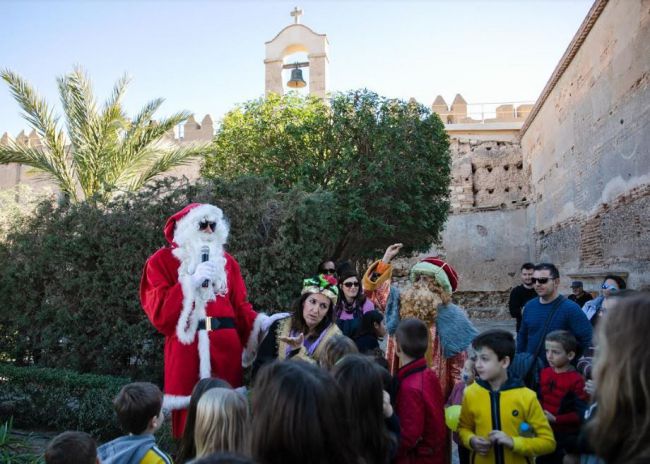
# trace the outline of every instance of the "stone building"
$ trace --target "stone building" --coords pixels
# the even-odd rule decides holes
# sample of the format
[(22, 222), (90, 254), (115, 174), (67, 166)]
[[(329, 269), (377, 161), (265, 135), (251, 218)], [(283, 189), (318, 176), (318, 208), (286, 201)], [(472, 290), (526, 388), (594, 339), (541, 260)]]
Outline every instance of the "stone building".
[[(452, 161), (451, 210), (440, 247), (432, 247), (431, 253), (444, 254), (461, 274), (458, 300), (472, 310), (504, 308), (510, 287), (518, 282), (519, 266), (524, 262), (550, 261), (559, 265), (565, 292), (571, 280), (583, 280), (587, 290), (595, 291), (605, 273), (617, 273), (627, 278), (632, 288), (648, 287), (650, 280), (650, 52), (650, 0), (596, 0), (534, 105), (526, 103), (497, 105), (490, 115), (474, 111), (459, 93), (450, 106), (439, 95), (430, 106), (442, 118), (451, 140)], [(266, 44), (266, 92), (282, 90), (280, 76), (284, 55), (295, 50), (307, 51), (310, 61), (319, 63), (315, 72), (310, 73), (310, 91), (323, 96), (326, 90), (327, 38), (298, 23), (299, 10), (294, 10), (296, 21)], [(205, 116), (199, 125), (192, 116), (176, 135), (175, 143), (211, 139), (214, 129), (211, 117)], [(24, 182), (35, 185), (20, 166), (0, 166), (0, 189)], [(28, 136), (21, 132), (15, 139), (27, 144), (39, 144), (34, 132)], [(173, 173), (197, 178), (198, 164)], [(404, 270), (418, 258), (404, 259), (400, 267)], [(0, 143), (8, 141), (5, 133)]]

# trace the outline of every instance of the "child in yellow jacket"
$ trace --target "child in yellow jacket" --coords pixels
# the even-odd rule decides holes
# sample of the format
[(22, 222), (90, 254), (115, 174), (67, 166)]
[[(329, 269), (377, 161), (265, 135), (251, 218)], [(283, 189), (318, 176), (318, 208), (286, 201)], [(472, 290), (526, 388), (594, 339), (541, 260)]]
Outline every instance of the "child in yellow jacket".
[[(459, 423), (459, 433), (462, 444), (472, 452), (472, 462), (476, 464), (486, 463), (505, 464), (532, 463), (534, 457), (553, 452), (556, 445), (553, 433), (535, 393), (529, 389), (517, 378), (509, 378), (507, 369), (515, 353), (515, 341), (511, 333), (503, 330), (489, 330), (477, 336), (472, 343), (477, 355), (475, 367), (480, 378), (465, 390)], [(523, 434), (522, 422), (527, 424), (529, 433)]]

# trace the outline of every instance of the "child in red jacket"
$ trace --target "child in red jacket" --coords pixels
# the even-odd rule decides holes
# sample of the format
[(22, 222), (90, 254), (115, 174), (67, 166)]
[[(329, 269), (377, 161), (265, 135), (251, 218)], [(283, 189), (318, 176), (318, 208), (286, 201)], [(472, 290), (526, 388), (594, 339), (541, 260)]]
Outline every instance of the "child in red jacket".
[(399, 385), (396, 408), (400, 421), (401, 429), (400, 444), (396, 460), (396, 464), (443, 464), (448, 462), (450, 440), (444, 421), (444, 401), (439, 381), (435, 373), (427, 367), (424, 356), (428, 346), (428, 330), (426, 324), (416, 319), (406, 319), (401, 321), (396, 331), (396, 353), (400, 360), (401, 367), (397, 374)]
[(540, 387), (541, 401), (544, 412), (553, 430), (557, 445), (556, 451), (549, 455), (539, 457), (537, 462), (541, 464), (563, 464), (564, 456), (568, 454), (566, 462), (577, 462), (577, 456), (572, 455), (575, 451), (582, 418), (588, 402), (588, 397), (584, 390), (585, 384), (583, 376), (577, 372), (571, 362), (576, 357), (577, 339), (571, 332), (564, 330), (557, 330), (549, 333), (545, 339), (546, 358), (550, 366), (542, 370), (540, 376)]

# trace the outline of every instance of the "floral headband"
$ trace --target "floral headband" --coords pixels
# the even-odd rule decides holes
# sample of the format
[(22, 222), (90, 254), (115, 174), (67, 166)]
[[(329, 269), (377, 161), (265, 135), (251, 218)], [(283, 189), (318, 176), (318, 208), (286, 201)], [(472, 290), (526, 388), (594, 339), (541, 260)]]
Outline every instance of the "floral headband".
[(303, 280), (303, 287), (301, 292), (301, 296), (307, 293), (311, 294), (314, 293), (322, 293), (330, 299), (334, 305), (337, 303), (339, 291), (336, 278), (330, 275), (319, 274), (319, 275), (309, 278)]

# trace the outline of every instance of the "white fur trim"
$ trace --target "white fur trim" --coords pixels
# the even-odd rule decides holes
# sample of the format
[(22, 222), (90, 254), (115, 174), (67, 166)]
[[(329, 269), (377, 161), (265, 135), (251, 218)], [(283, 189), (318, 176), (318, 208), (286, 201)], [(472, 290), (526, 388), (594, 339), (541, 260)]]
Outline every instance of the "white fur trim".
[(210, 345), (208, 332), (205, 330), (200, 330), (198, 334), (198, 349), (200, 368), (200, 378), (202, 379), (211, 377)]
[(246, 368), (250, 366), (256, 358), (258, 348), (268, 333), (270, 326), (277, 320), (290, 316), (290, 313), (277, 313), (270, 316), (263, 313), (259, 313), (255, 320), (245, 348), (242, 354), (242, 366)]
[(186, 274), (180, 275), (179, 269), (179, 279), (183, 292), (182, 310), (177, 323), (176, 330), (176, 335), (181, 343), (188, 345), (194, 342), (196, 332), (199, 320), (205, 318), (205, 311), (206, 301), (195, 296), (195, 290), (192, 281), (192, 277)]
[(185, 396), (173, 395), (165, 394), (163, 398), (163, 403), (162, 408), (171, 411), (180, 409), (184, 409), (188, 408), (190, 402), (191, 396), (189, 395)]

